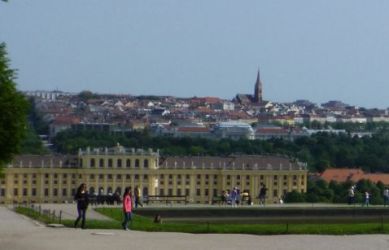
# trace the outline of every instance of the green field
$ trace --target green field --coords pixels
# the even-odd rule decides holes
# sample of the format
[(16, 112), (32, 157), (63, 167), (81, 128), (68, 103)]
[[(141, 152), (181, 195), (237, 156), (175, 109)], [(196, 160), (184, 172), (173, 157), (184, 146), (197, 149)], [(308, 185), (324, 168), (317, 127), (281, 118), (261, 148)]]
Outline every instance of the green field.
[[(348, 223), (316, 223), (294, 222), (292, 223), (288, 221), (265, 224), (264, 223), (258, 224), (252, 223), (248, 224), (242, 223), (202, 223), (174, 222), (164, 221), (160, 224), (153, 223), (153, 219), (149, 217), (141, 216), (135, 214), (130, 225), (131, 230), (155, 232), (173, 232), (196, 233), (221, 233), (244, 234), (269, 235), (280, 234), (322, 234), (333, 235), (368, 234), (389, 233), (389, 224), (382, 220), (376, 220), (375, 222), (363, 223), (356, 222)], [(87, 220), (86, 227), (89, 229), (121, 229), (122, 213), (121, 208), (96, 208), (97, 211), (113, 219), (108, 221)], [(50, 218), (43, 216), (39, 216), (39, 214), (31, 209), (27, 208), (17, 208), (16, 211), (18, 212), (45, 223), (51, 223)], [(68, 227), (73, 227), (73, 220), (65, 220), (61, 222)]]

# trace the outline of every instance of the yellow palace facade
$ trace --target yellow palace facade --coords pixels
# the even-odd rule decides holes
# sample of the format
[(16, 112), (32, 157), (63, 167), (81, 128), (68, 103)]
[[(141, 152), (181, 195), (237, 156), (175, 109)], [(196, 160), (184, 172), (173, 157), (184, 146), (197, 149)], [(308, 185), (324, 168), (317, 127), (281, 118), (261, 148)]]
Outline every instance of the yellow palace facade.
[(44, 156), (26, 155), (18, 156), (2, 170), (4, 174), (0, 181), (0, 203), (55, 203), (72, 202), (74, 193), (81, 182), (86, 184), (90, 194), (111, 194), (115, 192), (122, 193), (125, 187), (134, 187), (139, 186), (143, 196), (150, 195), (186, 195), (191, 203), (209, 204), (214, 196), (220, 196), (223, 190), (231, 190), (235, 187), (248, 192), (256, 203), (261, 184), (267, 185), (267, 202), (271, 203), (276, 202), (286, 193), (295, 190), (299, 192), (306, 192), (307, 180), (307, 173), (306, 164), (282, 156), (238, 155), (223, 157), (198, 156), (192, 157), (161, 157), (158, 151), (135, 149), (128, 149), (119, 145), (113, 148), (79, 150), (78, 155), (48, 155)]

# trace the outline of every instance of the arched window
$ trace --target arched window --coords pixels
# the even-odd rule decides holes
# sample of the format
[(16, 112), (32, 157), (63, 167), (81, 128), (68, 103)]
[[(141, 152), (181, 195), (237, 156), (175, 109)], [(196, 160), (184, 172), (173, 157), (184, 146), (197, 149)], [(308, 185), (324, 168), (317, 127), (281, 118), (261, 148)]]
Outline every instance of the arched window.
[(108, 159), (108, 167), (112, 168), (113, 166), (113, 160), (112, 159)]
[(135, 166), (136, 168), (140, 166), (140, 162), (139, 159), (136, 159), (135, 162)]
[(126, 161), (126, 166), (127, 168), (131, 167), (131, 161), (132, 160), (128, 159)]
[(148, 168), (149, 167), (149, 163), (148, 159), (145, 159), (144, 162), (143, 166), (144, 168)]
[(99, 166), (100, 168), (104, 167), (104, 159), (100, 159), (99, 162)]
[(95, 160), (96, 159), (92, 158), (90, 160), (90, 167), (95, 167)]
[(120, 168), (122, 167), (122, 161), (123, 160), (119, 159), (117, 161), (117, 167)]

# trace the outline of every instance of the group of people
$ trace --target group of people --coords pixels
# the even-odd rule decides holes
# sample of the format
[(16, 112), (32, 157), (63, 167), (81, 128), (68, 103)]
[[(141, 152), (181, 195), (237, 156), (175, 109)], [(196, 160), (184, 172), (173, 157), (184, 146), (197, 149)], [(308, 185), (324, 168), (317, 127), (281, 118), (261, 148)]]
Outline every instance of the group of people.
[(230, 191), (231, 190), (223, 190), (222, 192), (221, 199), (221, 203), (222, 205), (226, 204), (230, 204), (232, 206), (238, 206), (244, 202), (245, 201), (247, 201), (248, 204), (251, 204), (251, 198), (248, 192), (246, 191), (241, 192), (239, 188), (235, 187)]
[[(353, 185), (349, 188), (348, 193), (348, 204), (350, 205), (355, 203), (356, 186), (354, 185)], [(370, 203), (371, 195), (368, 190), (367, 190), (363, 192), (363, 201), (362, 206), (364, 206), (368, 207)], [(386, 187), (383, 192), (383, 196), (384, 204), (385, 208), (388, 204), (389, 206), (389, 188), (387, 187)]]
[[(128, 230), (128, 224), (131, 220), (132, 215), (133, 203), (136, 209), (139, 206), (143, 207), (141, 200), (141, 194), (138, 185), (134, 190), (134, 198), (132, 194), (131, 187), (126, 187), (123, 195), (122, 200), (123, 219), (122, 226), (124, 230)], [(78, 188), (74, 197), (74, 199), (77, 203), (77, 208), (78, 216), (73, 224), (76, 229), (81, 219), (81, 228), (83, 229), (85, 228), (86, 214), (87, 209), (89, 204), (89, 200), (88, 195), (86, 184), (82, 183)]]
[[(231, 191), (229, 190), (223, 190), (222, 192), (221, 199), (221, 203), (222, 205), (227, 204), (229, 204), (234, 207), (239, 205), (246, 201), (248, 205), (252, 205), (252, 199), (248, 191), (244, 190), (242, 193), (238, 187), (234, 187)], [(259, 204), (263, 206), (265, 205), (267, 190), (266, 186), (262, 183), (259, 193), (258, 197), (259, 199)]]

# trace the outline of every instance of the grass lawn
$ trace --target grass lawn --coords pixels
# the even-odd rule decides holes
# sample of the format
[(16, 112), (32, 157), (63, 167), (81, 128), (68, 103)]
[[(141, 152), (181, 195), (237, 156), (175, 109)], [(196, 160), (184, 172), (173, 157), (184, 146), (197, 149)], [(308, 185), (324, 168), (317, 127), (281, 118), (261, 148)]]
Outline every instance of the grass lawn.
[[(181, 232), (192, 233), (230, 233), (253, 234), (265, 235), (276, 234), (329, 234), (333, 235), (356, 234), (389, 233), (389, 225), (382, 223), (363, 223), (323, 224), (297, 223), (261, 224), (240, 224), (236, 223), (232, 224), (212, 223), (205, 223), (201, 224), (197, 223), (186, 223), (170, 222), (159, 224), (154, 224), (151, 218), (134, 215), (131, 230), (148, 231)], [(97, 211), (117, 221), (119, 225), (122, 218), (122, 213), (120, 208), (98, 208)]]
[[(241, 224), (237, 223), (231, 224), (213, 223), (164, 222), (161, 224), (154, 223), (152, 218), (134, 215), (130, 227), (131, 230), (161, 232), (207, 233), (216, 233), (249, 234), (265, 235), (280, 234), (321, 234), (334, 235), (357, 234), (368, 234), (389, 233), (389, 225), (382, 222), (368, 223), (328, 223), (324, 224), (314, 223), (296, 223), (260, 224)], [(122, 213), (121, 208), (96, 208), (97, 211), (113, 219), (110, 221), (87, 220), (86, 225), (87, 229), (121, 229)], [(58, 221), (53, 221), (48, 216), (42, 215), (35, 211), (29, 208), (17, 207), (16, 211), (39, 221), (46, 223), (58, 223)], [(73, 220), (63, 220), (61, 223), (68, 227), (73, 227)]]

